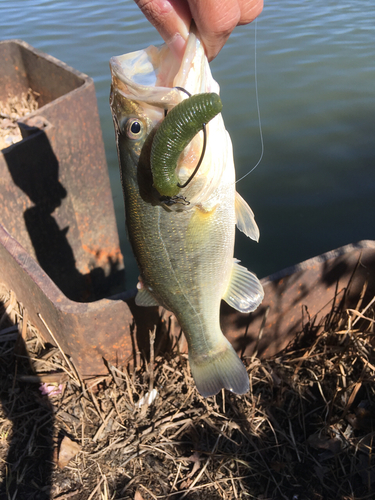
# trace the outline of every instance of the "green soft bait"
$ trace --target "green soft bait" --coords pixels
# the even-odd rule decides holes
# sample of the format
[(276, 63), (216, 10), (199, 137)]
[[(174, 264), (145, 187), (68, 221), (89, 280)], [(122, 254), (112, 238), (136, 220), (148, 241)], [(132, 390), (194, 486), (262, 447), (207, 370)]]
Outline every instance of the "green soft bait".
[(176, 173), (176, 169), (179, 156), (185, 148), (198, 132), (202, 130), (206, 124), (222, 110), (222, 103), (218, 94), (214, 93), (200, 93), (192, 96), (184, 100), (173, 108), (166, 116), (155, 135), (152, 146), (151, 153), (151, 169), (153, 177), (153, 185), (162, 196), (169, 197), (175, 197), (179, 192), (181, 187)]

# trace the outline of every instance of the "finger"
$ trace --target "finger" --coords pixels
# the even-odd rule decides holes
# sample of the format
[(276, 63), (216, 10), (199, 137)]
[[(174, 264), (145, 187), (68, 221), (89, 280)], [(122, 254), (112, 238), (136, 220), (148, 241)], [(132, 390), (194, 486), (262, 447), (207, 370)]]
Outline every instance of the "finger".
[(230, 34), (236, 26), (250, 23), (259, 15), (263, 7), (263, 0), (224, 0), (220, 2), (216, 0), (189, 0), (190, 9), (205, 48), (208, 59), (211, 60), (217, 55), (226, 42)]
[(255, 20), (262, 12), (263, 8), (264, 0), (240, 0), (241, 12), (241, 16), (240, 21), (238, 25), (248, 24)]
[(145, 16), (158, 31), (162, 37), (178, 57), (182, 57), (188, 35), (191, 22), (191, 15), (187, 0), (135, 0), (135, 1)]

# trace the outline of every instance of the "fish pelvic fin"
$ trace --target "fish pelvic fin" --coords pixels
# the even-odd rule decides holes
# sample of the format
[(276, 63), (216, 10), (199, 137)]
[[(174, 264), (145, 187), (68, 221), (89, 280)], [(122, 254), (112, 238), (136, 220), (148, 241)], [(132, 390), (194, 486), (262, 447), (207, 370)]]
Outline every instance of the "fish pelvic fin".
[(159, 304), (155, 298), (153, 297), (151, 293), (147, 288), (143, 287), (144, 288), (139, 289), (135, 298), (135, 302), (137, 306), (147, 307), (158, 306)]
[(252, 239), (258, 242), (260, 234), (259, 229), (255, 221), (254, 214), (253, 212), (245, 200), (236, 191), (235, 198), (235, 204), (236, 222), (237, 228), (247, 236)]
[(223, 335), (223, 339), (219, 347), (215, 352), (202, 356), (197, 356), (189, 352), (189, 359), (191, 371), (198, 390), (203, 397), (207, 397), (215, 395), (223, 388), (224, 388), (236, 394), (244, 394), (249, 391), (249, 377), (245, 367), (230, 343)]
[(258, 279), (255, 275), (239, 264), (239, 260), (233, 259), (233, 265), (231, 279), (223, 298), (230, 306), (242, 313), (248, 313), (254, 311), (259, 306), (263, 299), (264, 295), (263, 287)]

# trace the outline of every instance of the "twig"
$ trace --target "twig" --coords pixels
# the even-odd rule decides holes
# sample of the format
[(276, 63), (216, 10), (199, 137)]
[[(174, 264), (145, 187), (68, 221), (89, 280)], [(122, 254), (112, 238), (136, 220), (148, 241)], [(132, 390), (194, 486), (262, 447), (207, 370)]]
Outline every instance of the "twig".
[(222, 435), (222, 433), (226, 426), (226, 424), (223, 424), (221, 428), (221, 432), (217, 438), (215, 443), (212, 449), (211, 454), (206, 461), (205, 465), (203, 467), (200, 472), (195, 479), (186, 492), (182, 495), (181, 500), (185, 498), (199, 480), (205, 471), (213, 456), (217, 448), (220, 439)]
[(77, 371), (68, 358), (65, 354), (59, 343), (47, 324), (44, 319), (40, 313), (36, 313), (40, 319), (60, 351), (65, 361), (69, 367), (72, 373), (70, 377), (78, 383), (80, 382), (80, 380), (77, 374)]
[(139, 486), (143, 488), (150, 496), (156, 500), (157, 500), (157, 497), (148, 489), (142, 484), (140, 482)]
[(259, 344), (263, 334), (264, 329), (268, 315), (270, 310), (270, 306), (267, 306), (263, 316), (262, 321), (257, 338), (256, 343), (254, 350), (253, 357), (256, 357), (258, 353)]
[(65, 500), (72, 497), (77, 495), (79, 494), (79, 490), (77, 490), (67, 493), (65, 493), (61, 495), (54, 497), (53, 496), (53, 500)]
[[(367, 306), (361, 311), (361, 313), (363, 316), (365, 312), (374, 304), (375, 300), (375, 296), (374, 296)], [(353, 326), (354, 326), (360, 318), (360, 316), (353, 321), (352, 327)]]
[(150, 354), (149, 375), (149, 393), (151, 393), (153, 389), (154, 379), (154, 347), (156, 331), (156, 327), (155, 325), (153, 332), (149, 331), (150, 339)]
[(92, 499), (97, 491), (98, 491), (101, 485), (106, 478), (104, 477), (106, 476), (102, 476), (102, 477), (98, 484), (95, 488), (90, 495), (87, 500), (92, 500)]

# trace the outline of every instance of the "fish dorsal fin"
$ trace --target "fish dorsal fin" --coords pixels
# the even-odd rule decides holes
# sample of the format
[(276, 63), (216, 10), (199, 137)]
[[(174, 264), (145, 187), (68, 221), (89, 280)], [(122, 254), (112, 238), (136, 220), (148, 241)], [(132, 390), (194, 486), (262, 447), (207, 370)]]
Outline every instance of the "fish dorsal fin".
[(237, 228), (250, 238), (256, 241), (260, 240), (259, 239), (259, 230), (254, 218), (254, 213), (244, 199), (236, 191), (235, 204), (236, 220)]
[(240, 265), (238, 260), (234, 259), (233, 264), (231, 279), (223, 299), (232, 307), (242, 313), (248, 313), (255, 310), (263, 300), (264, 294), (263, 288), (258, 278), (244, 267)]
[(155, 298), (153, 297), (151, 293), (146, 287), (141, 287), (143, 288), (139, 289), (135, 298), (135, 302), (137, 306), (149, 307), (153, 306), (157, 306), (159, 305)]

